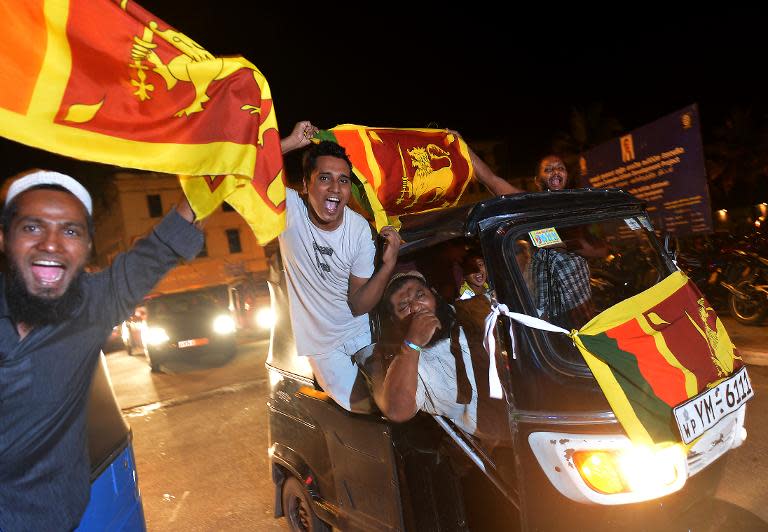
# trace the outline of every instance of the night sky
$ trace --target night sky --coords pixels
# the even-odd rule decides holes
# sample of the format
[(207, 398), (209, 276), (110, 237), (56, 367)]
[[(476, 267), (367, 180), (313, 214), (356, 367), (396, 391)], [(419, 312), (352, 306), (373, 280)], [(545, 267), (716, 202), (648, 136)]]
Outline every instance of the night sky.
[[(428, 8), (388, 2), (386, 11), (351, 5), (295, 2), (251, 3), (245, 8), (240, 1), (145, 0), (139, 4), (194, 39), (215, 55), (243, 55), (257, 65), (270, 82), (281, 132), (286, 135), (296, 121), (307, 118), (323, 129), (341, 123), (394, 127), (448, 127), (460, 131), (468, 140), (501, 139), (510, 143), (513, 174), (530, 174), (539, 157), (550, 150), (554, 134), (568, 130), (571, 109), (601, 102), (607, 115), (617, 118), (625, 130), (633, 129), (692, 103), (698, 102), (705, 140), (733, 107), (752, 107), (761, 117), (765, 113), (766, 49), (762, 16), (749, 12), (690, 12), (680, 11), (626, 12), (641, 5), (612, 3), (609, 12), (592, 15), (545, 6), (536, 13), (521, 15), (509, 4), (509, 13), (494, 12), (486, 2), (464, 2), (478, 11), (431, 3)], [(87, 174), (101, 171), (98, 167), (55, 157), (4, 140), (0, 142), (0, 174), (4, 177), (34, 165)]]

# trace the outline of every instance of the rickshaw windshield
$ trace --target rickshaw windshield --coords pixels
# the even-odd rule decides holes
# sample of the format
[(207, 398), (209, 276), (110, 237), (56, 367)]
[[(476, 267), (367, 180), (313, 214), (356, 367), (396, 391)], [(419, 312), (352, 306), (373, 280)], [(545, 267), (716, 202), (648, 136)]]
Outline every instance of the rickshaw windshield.
[[(517, 269), (525, 282), (533, 315), (570, 330), (580, 328), (596, 315), (610, 307), (651, 287), (673, 272), (665, 260), (648, 220), (645, 216), (631, 216), (578, 223), (535, 227), (513, 234), (508, 241), (507, 257), (514, 257), (511, 267)], [(583, 363), (583, 359), (565, 336), (554, 351), (569, 362)]]

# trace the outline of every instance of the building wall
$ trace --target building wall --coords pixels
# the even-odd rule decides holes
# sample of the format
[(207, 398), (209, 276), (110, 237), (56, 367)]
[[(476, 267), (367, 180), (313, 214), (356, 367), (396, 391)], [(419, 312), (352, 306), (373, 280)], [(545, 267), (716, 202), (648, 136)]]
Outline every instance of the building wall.
[[(160, 196), (163, 216), (183, 197), (177, 177), (161, 174), (121, 172), (115, 175), (106, 208), (95, 217), (96, 231), (95, 243), (96, 262), (101, 268), (110, 264), (116, 254), (130, 248), (137, 239), (147, 234), (163, 217), (151, 217), (147, 197), (154, 195)], [(260, 277), (265, 276), (267, 267), (263, 248), (258, 245), (252, 232), (243, 219), (235, 212), (224, 212), (221, 207), (205, 220), (203, 228), (206, 238), (207, 256), (198, 258), (177, 267), (158, 284), (157, 290), (174, 291), (207, 283), (215, 279), (232, 278), (250, 274)], [(226, 230), (238, 230), (242, 252), (230, 253)]]
[(95, 232), (93, 246), (94, 250), (93, 263), (99, 268), (103, 268), (109, 265), (115, 256), (126, 249), (123, 237), (125, 230), (123, 226), (123, 217), (117, 203), (117, 189), (111, 184), (105, 188), (107, 199), (105, 205), (99, 202), (94, 203), (94, 218)]

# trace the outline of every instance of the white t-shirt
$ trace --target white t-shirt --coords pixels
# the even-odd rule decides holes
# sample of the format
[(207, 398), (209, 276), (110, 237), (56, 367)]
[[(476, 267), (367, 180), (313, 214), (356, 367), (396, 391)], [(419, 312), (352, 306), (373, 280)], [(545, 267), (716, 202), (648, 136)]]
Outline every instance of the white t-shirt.
[(348, 304), (349, 277), (370, 278), (374, 271), (375, 246), (369, 224), (364, 218), (345, 206), (341, 226), (332, 231), (325, 231), (317, 227), (310, 221), (306, 206), (297, 192), (289, 187), (286, 199), (286, 228), (279, 236), (280, 250), (287, 277), (291, 322), (299, 355), (316, 355), (330, 352), (351, 338), (370, 331), (368, 315), (353, 316)]
[(473, 433), (477, 430), (478, 398), (472, 360), (464, 331), (460, 329), (459, 343), (467, 375), (472, 388), (472, 394), (469, 404), (457, 403), (457, 372), (456, 361), (451, 351), (451, 342), (450, 338), (438, 341), (435, 345), (423, 349), (419, 356), (417, 389), (415, 398), (418, 409), (432, 414), (445, 416), (452, 420), (458, 426), (468, 432)]
[[(418, 357), (417, 384), (414, 400), (418, 410), (448, 418), (464, 431), (488, 440), (501, 441), (510, 439), (507, 399), (493, 399), (488, 394), (488, 386), (477, 379), (488, 379), (487, 351), (471, 350), (464, 327), (458, 327), (456, 357), (452, 351), (452, 337), (437, 340), (434, 345), (423, 348)], [(398, 356), (398, 344), (372, 344), (355, 353), (356, 364), (363, 368), (370, 386), (383, 386), (389, 364), (386, 360)], [(463, 368), (457, 364), (457, 358), (460, 354)], [(463, 388), (466, 383), (471, 389)]]

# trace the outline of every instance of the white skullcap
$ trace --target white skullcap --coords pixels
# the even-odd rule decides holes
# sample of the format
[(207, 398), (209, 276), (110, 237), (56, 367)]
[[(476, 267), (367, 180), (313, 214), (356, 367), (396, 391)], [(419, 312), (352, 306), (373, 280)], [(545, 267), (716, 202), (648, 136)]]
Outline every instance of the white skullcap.
[(90, 195), (86, 189), (77, 181), (71, 177), (57, 172), (41, 170), (37, 170), (14, 181), (10, 186), (5, 200), (6, 204), (10, 203), (14, 197), (31, 188), (42, 185), (57, 185), (67, 190), (80, 200), (86, 209), (89, 215), (92, 215), (92, 200)]
[(412, 270), (408, 271), (404, 271), (398, 272), (392, 275), (385, 288), (385, 291), (397, 280), (404, 277), (410, 278), (414, 278), (420, 280), (423, 284), (427, 285), (427, 281), (423, 274), (416, 270)]

